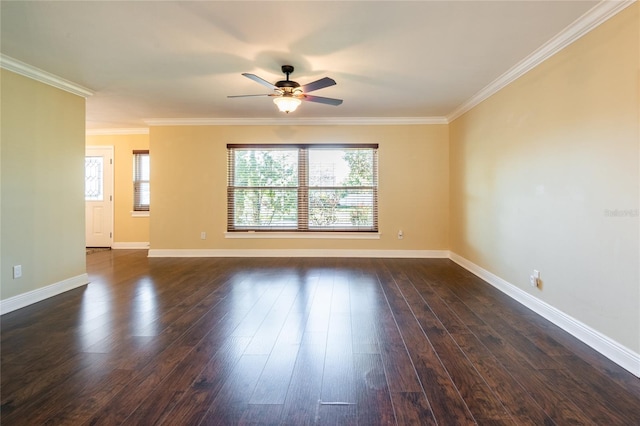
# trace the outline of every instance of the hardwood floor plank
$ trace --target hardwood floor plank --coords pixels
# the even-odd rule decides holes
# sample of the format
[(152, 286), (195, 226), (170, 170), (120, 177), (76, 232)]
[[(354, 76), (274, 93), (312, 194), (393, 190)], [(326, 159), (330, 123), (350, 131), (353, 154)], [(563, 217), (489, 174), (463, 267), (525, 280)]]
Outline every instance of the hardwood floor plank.
[[(481, 322), (475, 321), (470, 327), (487, 346), (492, 348), (496, 357), (510, 366), (518, 365), (519, 368), (510, 370), (522, 374), (529, 369), (535, 369), (534, 365), (546, 365), (559, 370), (563, 368), (526, 337), (517, 331), (518, 327), (511, 324), (518, 321), (517, 317), (512, 316), (509, 324), (499, 316), (504, 310), (504, 306), (496, 305), (496, 301), (490, 294), (490, 289), (483, 289), (479, 298), (474, 288), (456, 287), (447, 287), (456, 294), (482, 318)], [(556, 420), (572, 421), (579, 417), (583, 422), (587, 418), (581, 413), (575, 411), (573, 401), (566, 396), (559, 393), (556, 388), (549, 389), (538, 389), (535, 395), (542, 396), (542, 402), (535, 396), (534, 400), (546, 407), (547, 414)], [(559, 401), (559, 409), (550, 409), (552, 398), (549, 393), (555, 393)], [(538, 386), (545, 387), (550, 381), (542, 375), (538, 375)], [(445, 287), (444, 283), (435, 283), (436, 286)], [(487, 306), (499, 306), (495, 309), (489, 309)], [(490, 370), (494, 372), (498, 370)]]
[(268, 357), (264, 355), (243, 355), (227, 379), (205, 415), (202, 419), (200, 424), (205, 425), (216, 424), (227, 425), (238, 424), (249, 407), (248, 401), (254, 388), (267, 361)]
[(303, 333), (282, 412), (282, 423), (288, 425), (310, 425), (316, 422), (318, 403), (321, 397), (322, 383), (326, 350), (327, 335), (329, 328), (330, 304), (325, 302), (330, 300), (333, 284), (327, 285), (320, 270), (314, 269), (313, 276), (309, 278), (314, 287), (314, 291), (306, 299), (304, 305), (306, 309), (295, 312), (301, 315), (308, 311)]
[(500, 339), (493, 330), (482, 328), (476, 328), (474, 333), (483, 344), (500, 362), (509, 373), (513, 377), (521, 384), (526, 384), (527, 391), (553, 421), (558, 424), (592, 424), (591, 420), (583, 414), (573, 402), (562, 394), (557, 392), (554, 383), (547, 378), (520, 356), (521, 353)]
[(342, 268), (338, 268), (330, 277), (333, 281), (331, 304), (326, 346), (321, 393), (319, 402), (317, 420), (318, 424), (357, 424), (355, 378), (352, 339), (351, 332), (351, 306), (349, 290), (349, 273), (345, 272)]
[[(585, 359), (573, 354), (561, 357), (558, 361), (565, 365), (567, 373), (570, 374), (574, 381), (579, 382), (598, 393), (607, 395), (607, 404), (614, 408), (619, 412), (640, 412), (640, 393), (637, 388), (640, 381), (634, 382), (630, 380), (628, 372), (624, 375), (619, 370), (610, 364), (604, 368), (612, 370), (611, 374), (605, 374), (603, 371), (589, 363)], [(590, 353), (587, 359), (593, 358)], [(601, 364), (603, 360), (599, 360), (597, 364)], [(622, 377), (621, 381), (617, 380)]]
[[(51, 380), (47, 387), (43, 387), (37, 390), (33, 389), (25, 389), (27, 397), (21, 400), (17, 399), (10, 403), (20, 406), (21, 410), (12, 410), (13, 406), (6, 404), (2, 407), (2, 422), (10, 424), (18, 420), (27, 424), (39, 424), (56, 414), (55, 409), (61, 405), (66, 405), (76, 397), (85, 393), (87, 389), (92, 387), (92, 382), (100, 381), (113, 370), (104, 356), (90, 355), (79, 361), (78, 367), (67, 378), (63, 379), (61, 386), (51, 386)], [(40, 409), (44, 402), (48, 403), (45, 409)], [(86, 373), (85, 369), (91, 369), (90, 373)], [(43, 382), (47, 383), (45, 375)]]
[[(585, 407), (583, 411), (593, 419), (599, 419), (599, 423), (624, 423), (624, 414), (614, 415), (612, 420), (608, 415), (604, 417), (599, 417), (603, 412), (599, 398), (595, 400), (591, 405), (585, 401), (593, 398), (591, 392), (595, 391), (601, 394), (607, 392), (603, 386), (598, 384), (599, 378), (592, 367), (580, 372), (581, 382), (574, 380), (570, 377), (575, 369), (567, 370), (565, 363), (556, 362), (558, 358), (570, 356), (569, 349), (544, 333), (538, 325), (524, 322), (516, 313), (530, 317), (530, 311), (523, 307), (515, 309), (507, 309), (504, 303), (496, 304), (502, 298), (492, 297), (487, 291), (478, 298), (476, 309), (489, 319), (488, 323), (492, 325), (501, 336), (509, 336), (509, 341), (532, 366), (543, 366), (544, 374), (550, 377), (559, 384), (570, 382), (564, 387), (560, 386), (556, 387), (556, 391), (561, 393), (564, 388), (564, 395), (570, 400), (575, 403), (578, 398), (583, 399), (577, 404)], [(637, 399), (623, 392), (616, 386), (610, 388), (610, 381), (606, 380), (609, 392), (620, 392), (620, 398), (614, 398), (608, 403), (615, 413), (626, 413), (637, 403)], [(591, 382), (589, 397), (582, 392), (570, 389), (579, 389), (586, 379)], [(497, 306), (490, 315), (486, 305)], [(552, 373), (552, 369), (559, 370)]]
[(356, 393), (356, 403), (358, 423), (366, 425), (391, 425), (395, 424), (395, 417), (386, 378), (382, 364), (381, 356), (378, 354), (354, 354), (354, 362)]
[(243, 413), (238, 423), (240, 425), (253, 425), (276, 426), (281, 424), (281, 417), (283, 406), (280, 404), (249, 404), (245, 411)]
[(259, 405), (272, 404), (283, 405), (289, 388), (299, 348), (299, 345), (286, 344), (276, 346), (269, 356), (268, 360), (258, 380), (249, 400), (249, 404), (261, 404)]
[(380, 274), (380, 281), (388, 302), (395, 317), (422, 386), (437, 421), (443, 421), (458, 424), (475, 424), (474, 418), (467, 405), (429, 340), (418, 323), (397, 286), (391, 274), (387, 271)]
[(299, 289), (295, 286), (286, 286), (278, 297), (256, 331), (249, 345), (246, 350), (246, 354), (262, 355), (271, 353), (276, 342), (282, 331), (283, 326), (289, 315), (298, 294)]
[[(508, 321), (504, 319), (503, 308), (490, 299), (482, 296), (482, 292), (490, 291), (488, 289), (484, 289), (480, 292), (470, 288), (465, 288), (455, 287), (451, 289), (460, 297), (463, 298), (468, 307), (482, 319), (483, 323), (490, 327), (503, 338), (508, 340), (509, 344), (519, 351), (520, 355), (529, 362), (534, 369), (537, 366), (548, 368), (561, 368), (550, 355), (545, 352), (515, 328), (513, 321)], [(463, 293), (471, 293), (466, 295)]]
[[(208, 331), (217, 325), (221, 326), (216, 332), (220, 333), (225, 330), (221, 325), (225, 324), (224, 320), (230, 321), (227, 317), (229, 306), (218, 305), (220, 297), (214, 297), (210, 300), (198, 302), (195, 309), (190, 310), (188, 318), (192, 318), (196, 322), (190, 324), (183, 321), (179, 324), (172, 324), (170, 335), (176, 335), (176, 339), (165, 349), (154, 357), (116, 397), (113, 401), (93, 418), (92, 422), (119, 423), (130, 416), (139, 406), (166, 378), (194, 349), (195, 342), (207, 335)], [(185, 333), (188, 329), (189, 333)]]
[(0, 334), (0, 393), (2, 424), (18, 425), (49, 424), (187, 424), (380, 425), (393, 424), (505, 424), (532, 425), (597, 424), (636, 425), (640, 408), (640, 379), (636, 377), (448, 259), (291, 258), (148, 258), (145, 250), (113, 250), (86, 256), (91, 284), (2, 316)]
[(353, 349), (353, 354), (380, 354), (379, 342), (376, 329), (376, 324), (379, 313), (385, 306), (381, 303), (380, 290), (375, 276), (367, 276), (360, 274), (352, 279), (349, 284), (351, 321), (351, 330)]
[(157, 387), (154, 392), (145, 399), (127, 419), (128, 424), (141, 424), (147, 422), (154, 423), (173, 410), (185, 395), (186, 391), (197, 379), (207, 363), (216, 358), (228, 359), (233, 354), (239, 355), (238, 347), (247, 344), (247, 338), (228, 338), (219, 330), (212, 330), (194, 349), (185, 356)]
[[(93, 414), (104, 407), (129, 381), (131, 377), (131, 370), (112, 370), (107, 376), (98, 380), (92, 379), (90, 384), (85, 388), (84, 392), (71, 398), (71, 402), (62, 408), (58, 407), (53, 416), (49, 417), (43, 424), (52, 425), (76, 425), (86, 423)], [(47, 405), (51, 404), (51, 399), (47, 398)]]
[(431, 410), (438, 423), (452, 424), (461, 425), (466, 424), (470, 425), (476, 423), (473, 417), (459, 393), (457, 389), (453, 386), (450, 378), (445, 377), (442, 373), (441, 367), (431, 354), (417, 353), (412, 356), (413, 361), (418, 375), (424, 387), (424, 391), (430, 404)]
[(617, 400), (614, 395), (607, 395), (613, 398), (605, 404), (599, 396), (607, 394), (607, 389), (591, 387), (585, 388), (583, 383), (575, 380), (562, 370), (556, 369), (549, 370), (541, 370), (540, 374), (544, 376), (546, 380), (554, 384), (556, 391), (564, 395), (580, 408), (583, 414), (587, 416), (597, 424), (622, 425), (632, 424), (640, 420), (640, 402), (636, 401), (628, 405)]
[(462, 333), (454, 336), (457, 343), (505, 407), (519, 425), (540, 425), (553, 423), (549, 417), (522, 386), (504, 368), (496, 359), (473, 334)]
[[(434, 348), (452, 380), (474, 417), (485, 421), (500, 420), (511, 420), (509, 414), (482, 377), (460, 348), (444, 326), (431, 310), (429, 306), (417, 291), (413, 284), (402, 274), (395, 278), (398, 288), (404, 297), (408, 305), (423, 331)], [(465, 327), (463, 334), (469, 330)]]
[(416, 425), (438, 425), (434, 417), (428, 402), (423, 392), (392, 392), (391, 397), (394, 407), (396, 422), (395, 424), (411, 426)]
[(540, 407), (520, 385), (499, 363), (473, 334), (467, 324), (485, 327), (483, 322), (445, 286), (440, 285), (432, 286), (435, 280), (441, 279), (444, 274), (441, 269), (436, 277), (428, 271), (418, 270), (411, 274), (412, 281), (416, 284), (415, 289), (456, 342), (482, 378), (492, 390), (518, 424), (524, 424), (536, 425), (553, 423)]
[(104, 408), (99, 411), (89, 420), (88, 424), (122, 424), (138, 407), (147, 396), (150, 395), (169, 373), (174, 369), (176, 364), (194, 349), (190, 346), (172, 346), (166, 350), (150, 363), (138, 374), (133, 377), (123, 388)]
[(634, 399), (640, 399), (640, 380), (618, 365), (613, 363), (595, 350), (577, 339), (567, 335), (565, 331), (561, 329), (557, 326), (531, 312), (526, 318), (528, 322), (534, 322), (543, 330), (556, 340), (560, 342), (571, 351), (571, 355), (561, 357), (561, 362), (566, 362), (572, 365), (576, 365), (575, 371), (583, 371), (584, 366), (597, 371), (602, 380), (608, 382), (611, 380), (617, 384), (619, 389), (626, 394)]
[[(499, 396), (507, 408), (520, 423), (526, 424), (532, 421), (536, 424), (545, 424), (553, 422), (545, 412), (540, 413), (541, 408), (535, 396), (531, 396), (527, 384), (516, 379), (498, 362), (505, 360), (505, 355), (500, 349), (494, 354), (498, 359), (492, 357), (492, 353), (475, 337), (456, 335), (456, 340), (476, 366), (478, 370), (482, 371), (485, 378)], [(466, 271), (454, 266), (448, 273), (433, 279), (428, 279), (429, 286), (445, 301), (478, 337), (489, 343), (501, 343), (493, 347), (494, 350), (504, 344), (499, 333), (491, 329), (467, 304), (474, 306), (475, 301), (464, 289), (468, 286), (472, 286), (477, 278)], [(512, 355), (514, 360), (518, 359), (514, 349), (505, 344), (507, 356)], [(543, 403), (552, 404), (552, 397), (544, 392), (541, 393), (550, 400), (544, 399)], [(518, 404), (507, 402), (516, 395), (520, 395)], [(476, 353), (477, 349), (485, 354), (479, 358)], [(502, 379), (496, 380), (491, 379), (496, 375)], [(571, 415), (564, 420), (572, 419)], [(449, 279), (445, 279), (446, 275), (450, 275)], [(559, 405), (566, 404), (564, 400)], [(491, 366), (486, 366), (489, 361)], [(508, 388), (503, 390), (508, 383)]]
[[(318, 413), (318, 405), (321, 396), (324, 361), (326, 350), (326, 334), (322, 334), (317, 338), (308, 338), (300, 347), (284, 404), (282, 419), (283, 424), (292, 425), (308, 425), (315, 424)], [(315, 341), (324, 343), (312, 343)]]
[(409, 355), (408, 351), (392, 312), (380, 286), (380, 298), (384, 301), (384, 305), (378, 313), (378, 317), (375, 322), (382, 360), (390, 392), (423, 392), (422, 385), (419, 380), (414, 366)]
[(15, 413), (18, 418), (24, 412), (29, 412), (26, 407), (37, 406), (61, 384), (81, 371), (93, 367), (91, 360), (96, 355), (76, 353), (66, 358), (59, 359), (56, 363), (48, 363), (19, 365), (17, 369), (12, 365), (2, 365), (2, 374), (4, 378), (1, 390), (2, 394), (2, 414), (4, 419)]
[(333, 314), (332, 312), (327, 340), (323, 374), (323, 381), (321, 397), (321, 401), (337, 401), (355, 403), (354, 366), (350, 329), (351, 327), (349, 315), (337, 313)]
[(248, 313), (240, 324), (234, 330), (233, 335), (237, 337), (254, 337), (275, 302), (284, 288), (284, 284), (275, 282), (268, 290), (265, 283), (253, 284), (252, 287), (263, 291), (262, 297), (260, 298), (259, 303), (256, 303), (255, 308), (248, 312)]
[(357, 425), (357, 412), (355, 403), (350, 403), (327, 401), (328, 402), (319, 401), (318, 412), (315, 425)]
[(182, 424), (198, 424), (205, 415), (213, 402), (242, 357), (245, 349), (251, 339), (244, 337), (229, 337), (214, 357), (206, 363), (198, 375), (184, 393), (172, 410), (165, 410), (159, 423), (169, 425)]
[[(245, 326), (255, 319), (255, 315), (252, 319), (250, 313), (257, 307), (256, 312), (264, 312), (265, 308), (273, 302), (273, 297), (265, 296), (268, 292), (264, 291), (264, 285), (261, 291), (257, 291), (260, 296), (256, 297), (254, 291), (248, 292), (243, 296), (238, 297), (236, 301), (241, 303), (242, 308), (238, 309), (233, 305), (225, 305), (219, 314), (221, 318), (215, 322), (215, 328), (202, 339), (192, 354), (196, 354), (195, 359), (189, 355), (178, 365), (169, 378), (169, 389), (165, 394), (179, 395), (173, 390), (183, 388), (192, 383), (198, 371), (198, 367), (211, 358), (212, 354), (224, 339), (235, 334), (239, 328)], [(189, 334), (180, 340), (185, 344), (195, 341), (204, 332), (212, 327), (211, 322), (200, 319), (194, 326), (189, 329)], [(151, 400), (148, 407), (139, 407), (134, 415), (144, 419), (145, 413), (153, 410), (154, 404)], [(214, 320), (215, 316), (211, 315), (213, 309), (202, 318), (210, 317)]]

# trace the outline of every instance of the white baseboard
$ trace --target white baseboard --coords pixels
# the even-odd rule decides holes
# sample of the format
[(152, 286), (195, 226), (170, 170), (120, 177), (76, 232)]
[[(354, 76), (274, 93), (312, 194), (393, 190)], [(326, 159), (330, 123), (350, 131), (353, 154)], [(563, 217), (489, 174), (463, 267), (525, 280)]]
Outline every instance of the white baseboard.
[(375, 250), (329, 249), (325, 250), (319, 249), (282, 249), (278, 250), (256, 249), (221, 250), (213, 249), (150, 249), (147, 257), (351, 257), (390, 258), (449, 258), (449, 251), (445, 250)]
[(543, 317), (572, 335), (636, 376), (640, 378), (640, 355), (585, 324), (541, 300), (455, 253), (451, 252), (450, 259), (504, 293)]
[(150, 242), (114, 242), (111, 248), (114, 249), (149, 249), (150, 244), (148, 243)]
[(57, 295), (84, 285), (89, 283), (88, 275), (85, 273), (53, 284), (6, 299), (0, 301), (0, 315), (2, 315), (27, 306)]

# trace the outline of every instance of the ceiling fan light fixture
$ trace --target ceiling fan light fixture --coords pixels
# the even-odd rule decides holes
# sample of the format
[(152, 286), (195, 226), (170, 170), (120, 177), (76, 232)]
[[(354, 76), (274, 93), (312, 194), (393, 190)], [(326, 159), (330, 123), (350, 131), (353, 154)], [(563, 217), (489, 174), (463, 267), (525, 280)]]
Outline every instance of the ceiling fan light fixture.
[(280, 97), (275, 97), (273, 100), (277, 107), (278, 107), (279, 111), (287, 113), (295, 111), (300, 104), (301, 104), (301, 100), (297, 98), (289, 96), (282, 96)]

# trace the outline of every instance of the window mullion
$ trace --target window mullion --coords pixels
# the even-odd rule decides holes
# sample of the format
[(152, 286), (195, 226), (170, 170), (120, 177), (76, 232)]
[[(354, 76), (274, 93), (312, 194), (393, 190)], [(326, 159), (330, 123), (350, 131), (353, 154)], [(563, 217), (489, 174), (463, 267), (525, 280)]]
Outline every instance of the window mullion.
[(303, 231), (308, 231), (308, 194), (309, 190), (308, 183), (308, 151), (305, 147), (298, 150), (298, 194), (297, 198), (298, 202), (298, 230)]

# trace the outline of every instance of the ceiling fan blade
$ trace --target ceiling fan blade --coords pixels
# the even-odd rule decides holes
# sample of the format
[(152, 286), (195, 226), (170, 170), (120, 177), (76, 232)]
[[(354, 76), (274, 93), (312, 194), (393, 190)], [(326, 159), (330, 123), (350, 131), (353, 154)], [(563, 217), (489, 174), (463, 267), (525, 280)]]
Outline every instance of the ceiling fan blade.
[(306, 101), (321, 103), (336, 106), (343, 104), (343, 100), (339, 99), (323, 97), (308, 95), (304, 95), (299, 98)]
[(252, 80), (269, 88), (274, 90), (278, 90), (280, 89), (271, 83), (263, 79), (262, 78), (250, 73), (242, 73), (242, 75)]
[(252, 94), (248, 95), (230, 95), (226, 97), (229, 98), (234, 98), (251, 97), (259, 97), (270, 96), (274, 96), (271, 94)]
[(336, 81), (328, 77), (323, 78), (318, 80), (307, 84), (301, 87), (304, 93), (306, 93), (328, 87), (336, 84)]

